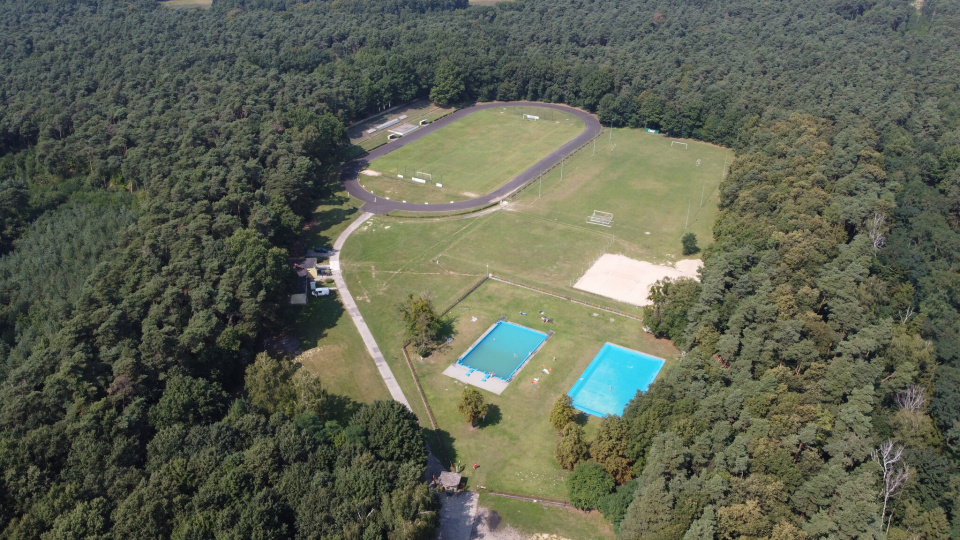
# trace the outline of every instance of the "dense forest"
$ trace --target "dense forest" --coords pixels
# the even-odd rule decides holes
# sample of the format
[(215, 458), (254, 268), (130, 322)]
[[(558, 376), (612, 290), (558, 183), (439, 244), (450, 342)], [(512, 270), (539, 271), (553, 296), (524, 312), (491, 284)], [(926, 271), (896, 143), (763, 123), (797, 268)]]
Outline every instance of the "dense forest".
[(523, 0), (473, 8), (461, 0), (225, 0), (204, 11), (175, 11), (149, 0), (0, 1), (0, 538), (430, 538), (437, 504), (420, 480), (426, 453), (414, 416), (397, 404), (352, 405), (288, 362), (262, 354), (262, 341), (283, 324), (279, 302), (290, 278), (285, 260), (314, 198), (325, 194), (346, 149), (345, 124), (390, 105), (429, 95), (444, 102), (521, 99), (562, 102), (595, 111), (605, 124), (651, 128), (733, 147), (738, 155), (721, 190), (721, 209), (701, 282), (661, 285), (647, 322), (685, 351), (683, 361), (601, 430), (608, 451), (599, 465), (621, 485), (599, 503), (622, 538), (960, 538), (960, 4), (939, 0), (715, 1), (645, 0)]

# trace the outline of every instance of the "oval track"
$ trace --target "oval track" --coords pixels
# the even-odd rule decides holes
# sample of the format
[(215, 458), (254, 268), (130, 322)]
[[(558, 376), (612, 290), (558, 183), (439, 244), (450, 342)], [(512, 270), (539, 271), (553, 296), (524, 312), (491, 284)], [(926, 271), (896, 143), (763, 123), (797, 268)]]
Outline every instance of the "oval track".
[[(415, 212), (439, 212), (468, 210), (483, 207), (506, 197), (558, 163), (564, 158), (600, 133), (602, 126), (594, 115), (566, 105), (519, 101), (477, 104), (457, 111), (421, 128), (413, 133), (379, 147), (360, 157), (345, 163), (341, 169), (341, 182), (349, 194), (365, 202), (363, 210), (370, 213), (383, 214), (393, 210), (401, 210)], [(583, 120), (585, 124), (584, 130), (574, 138), (495, 190), (485, 195), (470, 200), (441, 204), (423, 204), (394, 201), (375, 196), (363, 188), (359, 181), (359, 173), (374, 160), (415, 141), (479, 110), (519, 106), (532, 106), (556, 109), (572, 114)]]

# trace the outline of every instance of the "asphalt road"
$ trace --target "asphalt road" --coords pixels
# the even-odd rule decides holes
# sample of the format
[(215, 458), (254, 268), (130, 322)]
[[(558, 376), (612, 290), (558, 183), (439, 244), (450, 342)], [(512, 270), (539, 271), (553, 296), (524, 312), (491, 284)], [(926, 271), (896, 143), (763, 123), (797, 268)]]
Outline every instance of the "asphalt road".
[[(362, 210), (377, 214), (383, 214), (393, 210), (401, 210), (415, 212), (438, 212), (468, 210), (485, 206), (504, 198), (558, 163), (565, 157), (600, 133), (602, 126), (594, 115), (578, 109), (564, 105), (521, 101), (480, 103), (479, 104), (459, 110), (415, 131), (410, 134), (381, 146), (360, 157), (345, 163), (341, 170), (341, 182), (349, 194), (365, 202)], [(494, 191), (477, 198), (459, 202), (440, 204), (420, 204), (389, 200), (374, 196), (362, 187), (358, 178), (360, 171), (368, 167), (370, 162), (419, 139), (474, 112), (481, 110), (511, 106), (533, 106), (549, 108), (565, 111), (582, 119), (585, 124), (584, 130), (574, 138)]]

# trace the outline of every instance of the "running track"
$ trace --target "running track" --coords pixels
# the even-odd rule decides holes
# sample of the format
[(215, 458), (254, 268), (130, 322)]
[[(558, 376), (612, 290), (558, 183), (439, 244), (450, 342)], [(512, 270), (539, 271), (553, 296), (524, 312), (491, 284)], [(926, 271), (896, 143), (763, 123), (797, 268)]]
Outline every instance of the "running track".
[[(341, 169), (341, 182), (350, 195), (364, 201), (363, 211), (377, 214), (383, 214), (393, 210), (401, 210), (415, 212), (438, 212), (468, 210), (483, 207), (502, 199), (559, 163), (562, 159), (599, 134), (602, 127), (595, 116), (584, 111), (564, 105), (522, 101), (510, 101), (479, 104), (459, 110), (417, 130), (417, 131), (381, 146), (360, 157), (345, 163)], [(476, 111), (495, 108), (518, 106), (532, 106), (556, 109), (572, 114), (583, 120), (585, 124), (584, 130), (574, 138), (494, 191), (480, 197), (464, 201), (442, 204), (420, 204), (389, 200), (374, 196), (362, 187), (358, 178), (360, 171), (366, 168), (372, 161), (419, 139)]]

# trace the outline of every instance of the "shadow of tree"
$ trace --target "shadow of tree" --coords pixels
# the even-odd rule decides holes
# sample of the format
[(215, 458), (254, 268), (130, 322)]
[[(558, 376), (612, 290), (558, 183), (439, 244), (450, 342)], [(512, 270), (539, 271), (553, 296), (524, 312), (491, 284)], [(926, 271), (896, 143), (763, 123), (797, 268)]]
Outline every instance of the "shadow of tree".
[(500, 407), (495, 404), (488, 404), (488, 411), (484, 418), (479, 422), (477, 427), (480, 428), (497, 425), (502, 419), (502, 413)]
[(457, 455), (455, 445), (454, 447), (455, 440), (449, 432), (441, 429), (435, 430), (428, 428), (423, 428), (423, 433), (424, 437), (434, 454), (444, 465), (448, 469), (457, 463)]
[(318, 342), (326, 336), (329, 329), (334, 327), (345, 313), (343, 306), (336, 296), (332, 295), (316, 297), (309, 296), (307, 306), (287, 306), (285, 321), (285, 333), (289, 333), (300, 340), (302, 348), (309, 349), (317, 346)]

